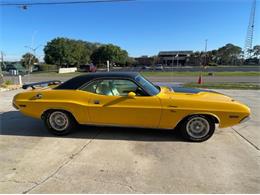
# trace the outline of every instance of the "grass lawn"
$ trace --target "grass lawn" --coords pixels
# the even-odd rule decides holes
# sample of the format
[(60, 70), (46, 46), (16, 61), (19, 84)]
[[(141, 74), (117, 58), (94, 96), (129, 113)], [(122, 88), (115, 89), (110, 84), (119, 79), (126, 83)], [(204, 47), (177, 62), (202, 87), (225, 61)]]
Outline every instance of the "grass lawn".
[[(247, 89), (260, 90), (260, 86), (259, 84), (249, 83), (209, 83), (203, 84), (191, 83), (187, 83), (183, 85), (185, 86), (183, 87), (201, 88), (218, 89)], [(196, 77), (202, 72), (141, 72), (141, 74), (145, 76), (152, 77), (177, 76), (196, 76)], [(77, 76), (83, 74), (92, 74), (90, 73), (79, 72), (69, 73), (59, 74), (55, 72), (38, 72), (31, 75), (36, 76), (41, 76), (56, 77), (54, 76), (61, 77), (72, 77)], [(216, 72), (215, 71), (214, 76), (238, 76), (236, 77), (243, 76), (260, 76), (260, 72)], [(202, 73), (203, 76), (208, 76), (208, 72), (203, 72), (205, 73)]]
[(191, 83), (187, 83), (182, 86), (186, 87), (195, 88), (200, 88), (217, 89), (240, 89), (251, 90), (260, 90), (260, 86), (259, 84), (245, 83), (211, 83), (203, 84)]
[[(147, 76), (199, 76), (197, 75), (202, 74), (202, 76), (208, 76), (208, 72), (175, 72), (141, 72), (142, 75)], [(256, 71), (254, 72), (214, 72), (213, 75), (216, 76), (260, 76), (260, 72), (256, 72)]]
[[(163, 77), (164, 76), (197, 76), (202, 73), (200, 72), (140, 72), (142, 75), (150, 77), (153, 76)], [(213, 75), (216, 76), (260, 76), (260, 72), (253, 71), (251, 72), (214, 72)], [(42, 76), (46, 75), (51, 76), (63, 76), (65, 77), (72, 76), (70, 77), (75, 76), (82, 74), (89, 74), (87, 73), (82, 72), (66, 73), (61, 74), (54, 72), (35, 72), (37, 73), (32, 73), (33, 76)], [(202, 76), (208, 76), (208, 72), (204, 72), (203, 71)]]
[(35, 73), (31, 73), (31, 75), (36, 76), (57, 76), (61, 77), (59, 76), (64, 77), (62, 76), (66, 77), (70, 77), (77, 76), (83, 74), (87, 74), (83, 72), (64, 73), (60, 73), (60, 74), (56, 72), (33, 72)]

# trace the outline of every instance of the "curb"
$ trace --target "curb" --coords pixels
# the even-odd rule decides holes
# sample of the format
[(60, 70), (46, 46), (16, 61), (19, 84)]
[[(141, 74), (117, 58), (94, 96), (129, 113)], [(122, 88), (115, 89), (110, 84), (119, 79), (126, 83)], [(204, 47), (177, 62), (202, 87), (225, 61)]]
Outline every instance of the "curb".
[(15, 86), (17, 87), (4, 88), (0, 87), (0, 92), (10, 91), (14, 90), (21, 89), (21, 86)]

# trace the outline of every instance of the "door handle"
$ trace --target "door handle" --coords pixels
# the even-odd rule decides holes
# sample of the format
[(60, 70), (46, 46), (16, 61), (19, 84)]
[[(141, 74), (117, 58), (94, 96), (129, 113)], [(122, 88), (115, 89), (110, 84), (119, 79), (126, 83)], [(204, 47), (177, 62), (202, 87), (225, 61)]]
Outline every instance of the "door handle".
[(95, 103), (93, 104), (100, 104), (100, 102), (101, 101), (97, 100), (92, 101)]
[(39, 93), (39, 95), (38, 93), (35, 97), (36, 99), (40, 99), (44, 96), (43, 95)]

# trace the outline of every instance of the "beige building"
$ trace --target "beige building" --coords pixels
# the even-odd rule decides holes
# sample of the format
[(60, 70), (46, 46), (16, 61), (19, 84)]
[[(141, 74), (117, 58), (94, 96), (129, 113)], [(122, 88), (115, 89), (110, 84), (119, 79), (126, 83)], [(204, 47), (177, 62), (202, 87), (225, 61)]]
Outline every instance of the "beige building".
[(161, 64), (167, 66), (173, 65), (178, 66), (188, 65), (190, 60), (191, 55), (193, 54), (193, 51), (187, 50), (189, 51), (160, 51), (158, 55), (160, 65)]

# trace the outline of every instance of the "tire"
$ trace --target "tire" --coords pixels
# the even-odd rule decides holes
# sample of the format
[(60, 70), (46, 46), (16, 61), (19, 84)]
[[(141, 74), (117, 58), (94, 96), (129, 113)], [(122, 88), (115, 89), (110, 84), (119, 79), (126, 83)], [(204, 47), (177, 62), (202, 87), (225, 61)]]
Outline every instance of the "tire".
[(49, 131), (50, 132), (55, 135), (59, 135), (60, 136), (69, 134), (76, 126), (77, 123), (76, 122), (73, 116), (69, 113), (65, 111), (59, 110), (52, 110), (48, 112), (47, 113), (44, 118), (45, 125)]
[(180, 127), (181, 127), (181, 132), (184, 138), (190, 140), (188, 141), (201, 142), (208, 140), (214, 133), (215, 129), (215, 125), (214, 121), (210, 118), (202, 115), (193, 115), (184, 120)]

